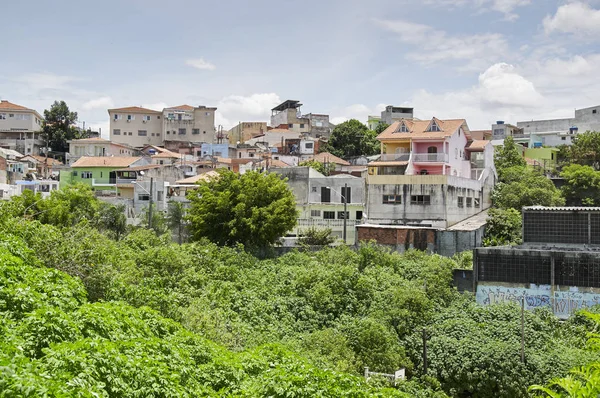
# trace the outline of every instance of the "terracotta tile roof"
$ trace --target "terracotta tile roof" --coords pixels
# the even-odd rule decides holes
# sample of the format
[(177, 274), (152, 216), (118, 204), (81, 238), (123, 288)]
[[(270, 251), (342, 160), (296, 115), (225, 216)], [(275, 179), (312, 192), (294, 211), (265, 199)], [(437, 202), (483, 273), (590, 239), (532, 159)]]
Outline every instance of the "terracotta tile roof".
[(289, 167), (293, 167), (288, 164), (280, 160), (276, 159), (272, 159), (270, 162), (270, 167), (278, 167), (282, 168)]
[(172, 152), (164, 148), (152, 145), (147, 145), (142, 148), (142, 151), (144, 151), (147, 149), (153, 149), (158, 152), (161, 153), (168, 152)]
[(341, 165), (348, 166), (350, 165), (350, 163), (342, 159), (327, 152), (322, 152), (308, 159), (309, 160), (315, 160), (322, 163), (327, 162), (333, 163)]
[(182, 105), (176, 106), (173, 107), (165, 108), (167, 110), (176, 110), (193, 111), (194, 109), (194, 107), (186, 104)]
[(33, 109), (27, 108), (10, 102), (6, 100), (1, 100), (0, 103), (0, 110), (11, 110), (30, 111), (34, 111)]
[(471, 142), (471, 144), (465, 149), (473, 151), (483, 150), (487, 145), (491, 145), (491, 141), (487, 140), (475, 140)]
[[(47, 160), (48, 164), (53, 166), (56, 165), (63, 165), (63, 163), (56, 159), (52, 158), (48, 158)], [(28, 157), (30, 157), (34, 159), (39, 162), (44, 163), (46, 162), (46, 156), (32, 155)], [(23, 159), (22, 157), (21, 161)]]
[(70, 166), (73, 168), (88, 167), (109, 167), (122, 168), (127, 167), (141, 159), (140, 157), (122, 157), (118, 156), (112, 157), (87, 157), (85, 156), (80, 158)]
[[(464, 129), (467, 134), (469, 134), (465, 119), (455, 119), (441, 120), (434, 117), (432, 120), (418, 120), (402, 119), (393, 123), (376, 138), (379, 140), (389, 140), (409, 138), (431, 139), (448, 137), (454, 134), (458, 128), (464, 125)], [(435, 121), (441, 131), (434, 131), (430, 132), (426, 131), (432, 122)], [(402, 123), (405, 124), (409, 131), (408, 133), (399, 131)]]
[(169, 151), (164, 151), (150, 157), (155, 158), (173, 158), (177, 159), (181, 158), (182, 155)]
[(219, 177), (219, 173), (216, 171), (208, 171), (208, 172), (196, 175), (197, 176), (188, 177), (188, 178), (176, 181), (176, 184), (195, 184), (200, 181), (208, 181), (213, 178)]
[(132, 107), (128, 107), (109, 109), (108, 112), (121, 112), (140, 113), (146, 113), (161, 114), (162, 112), (146, 108), (135, 106), (130, 106)]

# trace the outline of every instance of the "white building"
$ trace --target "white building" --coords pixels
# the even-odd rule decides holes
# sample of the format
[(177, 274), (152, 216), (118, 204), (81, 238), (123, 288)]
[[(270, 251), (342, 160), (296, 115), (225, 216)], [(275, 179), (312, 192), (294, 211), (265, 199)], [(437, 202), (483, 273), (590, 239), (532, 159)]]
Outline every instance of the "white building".
[(15, 150), (26, 155), (38, 155), (44, 146), (44, 142), (40, 139), (40, 135), (42, 127), (43, 118), (37, 111), (23, 106), (12, 103), (6, 100), (0, 100), (0, 146), (9, 149)]

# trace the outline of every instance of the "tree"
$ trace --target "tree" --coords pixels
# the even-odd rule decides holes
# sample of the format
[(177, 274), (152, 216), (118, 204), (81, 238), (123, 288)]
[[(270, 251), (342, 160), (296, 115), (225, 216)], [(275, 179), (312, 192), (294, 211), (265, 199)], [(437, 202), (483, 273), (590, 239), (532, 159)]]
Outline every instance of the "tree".
[(326, 246), (331, 244), (335, 241), (335, 237), (331, 236), (332, 231), (331, 228), (327, 228), (319, 229), (315, 227), (311, 227), (303, 231), (303, 236), (301, 239), (301, 244), (308, 246)]
[[(152, 203), (152, 207), (151, 228), (157, 235), (162, 235), (168, 232), (169, 228), (167, 221), (167, 218), (164, 212), (158, 211), (155, 203)], [(146, 206), (142, 213), (140, 225), (144, 228), (149, 228), (148, 222), (150, 217), (150, 206)]]
[(189, 222), (193, 240), (198, 240), (204, 237), (220, 245), (235, 245), (240, 243), (247, 247), (259, 249), (273, 244), (296, 225), (297, 214), (295, 197), (284, 180), (274, 173), (248, 172), (242, 175), (226, 170), (219, 170), (219, 176), (208, 181), (200, 181), (198, 188), (187, 194), (191, 204), (187, 218)]
[(593, 167), (589, 166), (584, 166), (577, 164), (573, 164), (563, 168), (563, 170), (560, 175), (564, 180), (565, 184), (561, 189), (566, 201), (567, 205), (576, 206), (591, 206), (600, 204), (600, 171), (595, 171)]
[(390, 125), (386, 123), (382, 122), (379, 122), (374, 131), (378, 135), (380, 134), (387, 129)]
[(119, 240), (127, 232), (127, 218), (125, 214), (125, 205), (117, 205), (117, 206), (102, 202), (99, 209), (99, 226), (113, 235), (116, 240)]
[(507, 209), (511, 208), (520, 211), (522, 207), (527, 206), (539, 205), (544, 206), (557, 206), (564, 205), (565, 201), (561, 196), (559, 190), (554, 186), (553, 182), (538, 172), (527, 167), (515, 166), (502, 169), (502, 181), (496, 185), (492, 194), (492, 198), (494, 207), (503, 209)]
[(576, 135), (573, 139), (570, 152), (571, 156), (571, 162), (591, 166), (596, 170), (600, 170), (600, 132), (592, 131), (588, 131), (584, 133)]
[(503, 182), (503, 171), (506, 169), (517, 166), (525, 167), (527, 164), (512, 137), (506, 137), (503, 146), (497, 150), (494, 156), (494, 163), (499, 175), (499, 180)]
[(77, 112), (71, 112), (65, 101), (56, 101), (51, 105), (50, 110), (44, 110), (44, 119), (42, 127), (42, 135), (43, 139), (48, 141), (50, 147), (53, 151), (62, 152), (68, 152), (69, 148), (67, 141), (74, 139), (85, 138), (86, 134), (75, 128), (78, 117)]
[(326, 164), (313, 159), (310, 160), (299, 163), (301, 164), (298, 165), (303, 166), (307, 166), (312, 168), (322, 174), (327, 176), (330, 175), (331, 171), (334, 171), (336, 166), (334, 163), (330, 163)]
[(483, 239), (483, 246), (493, 246), (516, 245), (521, 243), (521, 232), (522, 222), (521, 213), (517, 210), (512, 208), (504, 209), (491, 208), (488, 213), (487, 225), (485, 231), (485, 235)]
[(170, 229), (176, 231), (178, 243), (181, 245), (183, 243), (185, 232), (185, 208), (181, 202), (172, 201), (168, 203), (167, 219), (167, 223)]
[(355, 119), (351, 119), (336, 126), (332, 133), (327, 146), (329, 151), (336, 156), (344, 158), (350, 158), (360, 156), (371, 156), (380, 153), (380, 143), (376, 140), (377, 133), (368, 129), (363, 123)]

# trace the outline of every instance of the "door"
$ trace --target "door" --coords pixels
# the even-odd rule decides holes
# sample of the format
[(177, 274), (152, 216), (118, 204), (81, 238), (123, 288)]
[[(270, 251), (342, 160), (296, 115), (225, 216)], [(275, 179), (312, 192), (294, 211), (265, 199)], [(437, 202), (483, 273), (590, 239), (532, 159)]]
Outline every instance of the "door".
[(112, 171), (109, 174), (109, 184), (116, 184), (116, 172)]
[(433, 162), (437, 161), (437, 147), (433, 146), (429, 146), (431, 147), (428, 147), (428, 161)]

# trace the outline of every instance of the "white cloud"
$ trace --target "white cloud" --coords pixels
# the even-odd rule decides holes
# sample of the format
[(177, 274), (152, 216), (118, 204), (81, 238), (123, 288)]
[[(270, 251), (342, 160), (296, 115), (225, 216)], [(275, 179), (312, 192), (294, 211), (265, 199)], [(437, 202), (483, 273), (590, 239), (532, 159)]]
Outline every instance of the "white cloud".
[(267, 121), (270, 119), (271, 109), (282, 102), (279, 96), (274, 93), (257, 93), (249, 96), (235, 95), (230, 95), (223, 98), (218, 102), (215, 118), (215, 123), (223, 126), (228, 129), (238, 124), (238, 122), (249, 121)]
[(553, 32), (570, 33), (579, 36), (591, 36), (595, 38), (600, 34), (600, 10), (594, 9), (587, 4), (579, 1), (575, 1), (564, 5), (558, 8), (554, 16), (547, 15), (544, 19), (542, 24), (547, 35)]
[(519, 15), (513, 12), (516, 8), (531, 4), (531, 0), (427, 0), (426, 3), (437, 6), (462, 7), (468, 6), (478, 12), (482, 12), (495, 11), (504, 14), (505, 19), (512, 21), (518, 19)]
[(461, 70), (480, 70), (483, 65), (488, 65), (496, 61), (510, 49), (503, 35), (496, 33), (486, 33), (471, 35), (459, 35), (453, 36), (444, 31), (436, 29), (430, 26), (411, 22), (404, 20), (375, 20), (375, 23), (384, 29), (397, 34), (400, 41), (419, 47), (421, 51), (408, 53), (407, 57), (425, 65), (434, 65), (441, 62), (450, 61), (455, 61)]
[(82, 104), (82, 106), (81, 106), (83, 110), (102, 109), (106, 110), (107, 109), (114, 107), (114, 103), (110, 97), (106, 96), (102, 97), (101, 97), (94, 99), (93, 99)]
[(386, 104), (379, 104), (373, 107), (368, 106), (363, 104), (354, 104), (340, 109), (334, 109), (331, 115), (330, 119), (331, 123), (335, 124), (339, 124), (351, 119), (355, 119), (360, 121), (366, 125), (369, 116), (379, 116), (385, 108)]
[(216, 66), (212, 63), (208, 62), (201, 58), (197, 58), (199, 59), (191, 59), (186, 61), (186, 65), (202, 70), (215, 70)]
[(515, 72), (514, 66), (503, 63), (493, 65), (480, 75), (478, 80), (479, 85), (475, 91), (483, 103), (487, 104), (491, 107), (534, 107), (543, 100), (542, 95), (537, 91), (532, 82)]
[(46, 72), (41, 73), (31, 73), (20, 76), (15, 79), (16, 82), (24, 84), (37, 90), (53, 89), (57, 90), (64, 89), (69, 87), (69, 83), (80, 80), (81, 79), (71, 76), (59, 75)]

